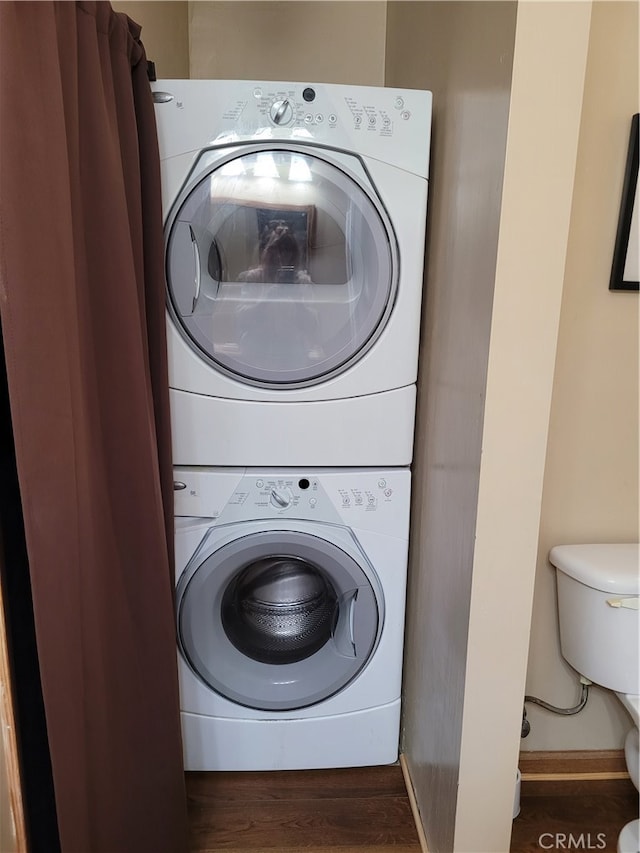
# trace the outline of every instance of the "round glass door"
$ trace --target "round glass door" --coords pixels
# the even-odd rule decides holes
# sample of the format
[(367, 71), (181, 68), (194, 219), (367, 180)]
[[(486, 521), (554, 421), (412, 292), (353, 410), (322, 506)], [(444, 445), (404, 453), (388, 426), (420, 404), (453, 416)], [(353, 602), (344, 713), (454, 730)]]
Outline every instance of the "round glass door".
[(264, 531), (233, 539), (186, 571), (177, 588), (178, 634), (181, 653), (193, 671), (207, 686), (236, 703), (263, 710), (290, 710), (312, 705), (338, 692), (353, 680), (367, 662), (377, 642), (381, 617), (375, 590), (360, 565), (348, 554), (332, 542), (297, 531)]
[(377, 338), (393, 306), (397, 284), (396, 244), (388, 218), (373, 194), (346, 169), (304, 149), (272, 148), (231, 154), (200, 178), (179, 204), (167, 228), (167, 277), (171, 315), (184, 335), (201, 357), (242, 382), (273, 387), (306, 386), (346, 369)]

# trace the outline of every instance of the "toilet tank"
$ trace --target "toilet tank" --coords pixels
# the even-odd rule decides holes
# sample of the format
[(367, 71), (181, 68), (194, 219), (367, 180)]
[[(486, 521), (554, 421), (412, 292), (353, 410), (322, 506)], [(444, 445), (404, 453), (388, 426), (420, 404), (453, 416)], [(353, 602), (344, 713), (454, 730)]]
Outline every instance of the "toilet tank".
[(639, 657), (639, 612), (637, 607), (640, 590), (640, 545), (634, 544), (559, 545), (550, 549), (549, 560), (556, 567), (561, 650), (564, 657), (575, 670), (595, 683), (621, 693), (640, 694)]

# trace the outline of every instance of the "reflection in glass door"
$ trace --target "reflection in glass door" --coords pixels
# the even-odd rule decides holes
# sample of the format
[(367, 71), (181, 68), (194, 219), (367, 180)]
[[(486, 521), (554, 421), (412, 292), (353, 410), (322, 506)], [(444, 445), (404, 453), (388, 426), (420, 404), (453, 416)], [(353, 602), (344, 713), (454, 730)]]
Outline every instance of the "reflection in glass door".
[(393, 305), (397, 283), (396, 247), (389, 221), (374, 195), (342, 167), (303, 150), (274, 149), (238, 153), (224, 160), (196, 182), (179, 205), (168, 226), (167, 276), (172, 314), (182, 333), (203, 358), (241, 381), (279, 387), (313, 384), (346, 368), (381, 330)]

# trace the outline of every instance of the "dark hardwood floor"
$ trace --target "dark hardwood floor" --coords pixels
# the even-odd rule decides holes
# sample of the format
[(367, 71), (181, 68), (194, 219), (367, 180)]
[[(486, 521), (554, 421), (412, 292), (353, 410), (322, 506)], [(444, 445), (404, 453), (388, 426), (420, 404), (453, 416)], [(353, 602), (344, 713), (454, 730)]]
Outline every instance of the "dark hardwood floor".
[(400, 765), (382, 767), (310, 771), (186, 773), (190, 824), (190, 850), (194, 853), (221, 851), (228, 853), (293, 853), (298, 850), (307, 853), (420, 853), (421, 849)]
[(565, 765), (556, 753), (521, 754), (519, 765), (523, 775), (520, 813), (513, 823), (511, 853), (539, 853), (562, 850), (598, 850), (604, 853), (616, 853), (618, 834), (627, 822), (638, 817), (638, 793), (628, 777), (622, 750), (597, 753), (581, 752), (565, 753)]
[(545, 850), (599, 850), (603, 853), (616, 853), (619, 832), (628, 821), (638, 817), (638, 795), (631, 782), (607, 784), (603, 781), (590, 781), (573, 786), (572, 793), (527, 796), (526, 789), (521, 801), (521, 812), (514, 822), (511, 843), (511, 853), (541, 853)]
[[(191, 853), (355, 853), (420, 853), (421, 847), (400, 765), (381, 767), (315, 771), (187, 773)], [(638, 816), (638, 793), (626, 775), (622, 753), (615, 753), (602, 772), (603, 763), (577, 762), (573, 755), (570, 772), (562, 775), (556, 759), (550, 768), (538, 757), (519, 762), (523, 775), (520, 813), (513, 823), (510, 853), (539, 853), (571, 849), (594, 850), (616, 853), (618, 832), (626, 822)]]

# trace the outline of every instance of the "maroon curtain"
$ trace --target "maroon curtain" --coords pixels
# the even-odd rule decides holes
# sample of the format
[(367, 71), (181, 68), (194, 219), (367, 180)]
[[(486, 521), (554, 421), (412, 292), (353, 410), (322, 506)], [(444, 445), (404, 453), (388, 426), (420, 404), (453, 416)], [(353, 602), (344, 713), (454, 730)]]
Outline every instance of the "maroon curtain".
[(0, 7), (0, 309), (17, 465), (32, 590), (35, 627), (61, 848), (66, 853), (178, 853), (186, 847), (186, 812), (180, 733), (173, 606), (171, 466), (164, 319), (163, 255), (158, 156), (153, 109), (138, 26), (103, 2), (1, 2)]

